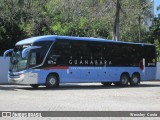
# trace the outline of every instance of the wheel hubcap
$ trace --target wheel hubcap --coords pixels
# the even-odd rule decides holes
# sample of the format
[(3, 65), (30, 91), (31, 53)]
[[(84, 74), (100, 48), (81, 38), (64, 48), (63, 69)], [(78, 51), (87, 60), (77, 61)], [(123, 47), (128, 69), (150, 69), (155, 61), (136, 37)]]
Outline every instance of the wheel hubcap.
[(137, 83), (138, 82), (138, 78), (136, 77), (134, 77), (133, 80), (134, 83)]
[(122, 84), (127, 84), (128, 80), (127, 78), (122, 78)]
[(56, 81), (54, 78), (51, 78), (49, 81), (50, 84), (53, 85), (57, 82)]

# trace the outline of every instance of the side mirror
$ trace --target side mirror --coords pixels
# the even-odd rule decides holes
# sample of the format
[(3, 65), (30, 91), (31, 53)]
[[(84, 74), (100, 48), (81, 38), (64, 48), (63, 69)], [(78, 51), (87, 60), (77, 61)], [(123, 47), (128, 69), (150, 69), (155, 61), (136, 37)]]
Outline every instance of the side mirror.
[(3, 57), (6, 58), (7, 54), (10, 54), (8, 53), (13, 52), (14, 49), (8, 49), (10, 50), (6, 50), (4, 53)]
[(41, 48), (41, 46), (30, 46), (26, 48), (22, 51), (22, 58), (25, 58), (27, 54), (27, 52), (28, 52), (33, 49)]

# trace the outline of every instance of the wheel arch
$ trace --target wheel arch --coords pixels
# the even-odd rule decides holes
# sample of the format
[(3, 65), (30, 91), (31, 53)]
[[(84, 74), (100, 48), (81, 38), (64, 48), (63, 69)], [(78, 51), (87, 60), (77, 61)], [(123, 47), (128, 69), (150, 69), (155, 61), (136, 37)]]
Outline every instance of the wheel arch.
[(60, 78), (58, 73), (54, 72), (52, 72), (48, 74), (46, 78), (46, 80), (48, 76), (53, 75), (57, 78), (60, 83)]
[(124, 72), (119, 76), (122, 77), (123, 75), (127, 75), (130, 79), (131, 78), (130, 74), (128, 72)]

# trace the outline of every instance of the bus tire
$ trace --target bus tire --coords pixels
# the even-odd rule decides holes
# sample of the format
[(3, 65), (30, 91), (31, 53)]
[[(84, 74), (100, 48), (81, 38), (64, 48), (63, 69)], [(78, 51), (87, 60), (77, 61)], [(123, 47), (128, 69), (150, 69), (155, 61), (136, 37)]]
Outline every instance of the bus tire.
[(30, 84), (31, 87), (36, 89), (37, 88), (39, 87), (39, 84)]
[(120, 78), (119, 85), (123, 87), (127, 86), (129, 81), (129, 75), (127, 74), (122, 74)]
[(55, 88), (59, 86), (59, 80), (57, 76), (53, 74), (49, 74), (46, 79), (46, 88)]
[(112, 82), (102, 82), (102, 85), (105, 86), (111, 86)]
[(133, 86), (138, 86), (138, 85), (140, 81), (140, 75), (138, 74), (133, 74), (130, 81), (130, 85)]

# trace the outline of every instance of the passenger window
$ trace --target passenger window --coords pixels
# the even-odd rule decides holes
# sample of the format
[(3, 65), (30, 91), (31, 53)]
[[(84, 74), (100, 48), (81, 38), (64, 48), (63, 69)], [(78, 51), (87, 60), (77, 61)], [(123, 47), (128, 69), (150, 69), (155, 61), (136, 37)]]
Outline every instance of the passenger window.
[(70, 42), (71, 41), (67, 40), (58, 39), (53, 46), (53, 47), (50, 53), (48, 58), (49, 60), (53, 60), (55, 63), (54, 65), (67, 65), (68, 61), (67, 63), (69, 56), (70, 58), (71, 52)]
[(97, 59), (101, 59), (103, 56), (103, 52), (104, 48), (103, 45), (100, 45), (96, 43), (97, 44), (91, 44), (90, 49), (91, 47), (92, 53), (92, 57)]
[(70, 56), (70, 45), (68, 40), (57, 40), (57, 41), (54, 46), (52, 51), (51, 52), (52, 55), (57, 55), (66, 56)]
[(72, 55), (75, 56), (81, 57), (79, 56), (85, 57), (90, 56), (91, 53), (89, 47), (88, 49), (88, 45), (87, 42), (83, 41), (72, 41), (71, 45), (72, 43), (72, 49), (71, 47), (72, 51)]

